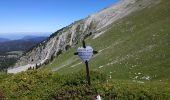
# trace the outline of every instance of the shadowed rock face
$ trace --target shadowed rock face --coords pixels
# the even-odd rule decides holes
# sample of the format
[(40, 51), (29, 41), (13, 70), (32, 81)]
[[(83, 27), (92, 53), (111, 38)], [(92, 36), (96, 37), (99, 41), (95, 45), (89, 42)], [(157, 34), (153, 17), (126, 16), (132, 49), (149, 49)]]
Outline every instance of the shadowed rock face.
[[(28, 67), (28, 65), (32, 65), (30, 66), (35, 67), (37, 63), (37, 65), (43, 64), (48, 62), (52, 57), (57, 56), (62, 52), (63, 52), (69, 48), (70, 47), (74, 46), (85, 37), (89, 36), (94, 39), (96, 38), (105, 32), (109, 27), (109, 25), (122, 18), (137, 10), (139, 10), (157, 3), (159, 3), (160, 0), (123, 0), (119, 2), (118, 3), (111, 6), (102, 10), (103, 11), (97, 12), (95, 13), (86, 18), (76, 22), (58, 31), (53, 34), (46, 40), (39, 44), (39, 45), (28, 52), (23, 56), (19, 59), (15, 66), (16, 67)], [(13, 71), (12, 70), (14, 69), (9, 69), (8, 72), (12, 73), (16, 73)], [(27, 69), (22, 68), (25, 70), (16, 71), (18, 72), (26, 70)], [(17, 68), (20, 69), (22, 69), (21, 68)]]

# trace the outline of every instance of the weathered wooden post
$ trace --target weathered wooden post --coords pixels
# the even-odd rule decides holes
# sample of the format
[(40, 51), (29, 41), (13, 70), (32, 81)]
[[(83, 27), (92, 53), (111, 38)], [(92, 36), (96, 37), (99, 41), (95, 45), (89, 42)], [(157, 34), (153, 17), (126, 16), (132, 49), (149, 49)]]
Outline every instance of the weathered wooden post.
[(86, 66), (86, 78), (89, 86), (90, 84), (91, 86), (90, 77), (89, 64), (90, 63), (88, 63), (91, 58), (92, 58), (93, 54), (99, 53), (96, 51), (95, 52), (91, 46), (86, 46), (84, 39), (82, 42), (83, 46), (84, 47), (80, 47), (78, 48), (76, 53), (74, 53), (74, 54), (79, 56), (84, 62)]

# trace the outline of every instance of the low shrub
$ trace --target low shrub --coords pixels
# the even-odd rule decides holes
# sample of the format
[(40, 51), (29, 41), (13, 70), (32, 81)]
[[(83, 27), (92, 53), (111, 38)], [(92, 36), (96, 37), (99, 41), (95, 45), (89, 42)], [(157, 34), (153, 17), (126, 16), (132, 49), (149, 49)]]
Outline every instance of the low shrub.
[(5, 95), (5, 99), (9, 99), (13, 100), (24, 99), (32, 100), (37, 99), (49, 99), (49, 100), (53, 99), (60, 100), (65, 99), (63, 100), (71, 99), (75, 100), (76, 99), (80, 100), (84, 99), (91, 100), (97, 95), (99, 94), (104, 100), (137, 100), (166, 100), (170, 99), (170, 86), (169, 81), (163, 82), (156, 81), (140, 83), (135, 82), (131, 80), (106, 80), (105, 74), (94, 71), (90, 71), (91, 77), (91, 86), (87, 85), (86, 78), (86, 74), (83, 70), (83, 72), (79, 72), (66, 75), (60, 75), (54, 72), (53, 72), (46, 70), (42, 70), (38, 69), (40, 70), (29, 70), (29, 71), (13, 75), (10, 75), (3, 73), (0, 78), (2, 80), (0, 83), (0, 91)]

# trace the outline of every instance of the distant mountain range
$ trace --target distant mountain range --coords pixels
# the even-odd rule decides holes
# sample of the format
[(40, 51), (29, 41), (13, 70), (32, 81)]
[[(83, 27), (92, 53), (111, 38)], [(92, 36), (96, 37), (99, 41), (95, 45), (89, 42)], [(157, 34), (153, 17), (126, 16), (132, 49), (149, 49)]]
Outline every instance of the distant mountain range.
[(16, 40), (21, 39), (28, 36), (29, 38), (30, 36), (33, 37), (45, 36), (46, 37), (50, 35), (52, 32), (24, 32), (20, 33), (0, 33), (0, 37), (3, 38), (11, 40)]
[(29, 35), (31, 36), (25, 36), (20, 40), (25, 40), (29, 41), (33, 40), (34, 41), (41, 41), (47, 38), (46, 36), (33, 36)]
[(25, 51), (36, 45), (38, 43), (46, 39), (48, 37), (42, 36), (33, 36), (29, 35), (31, 36), (25, 36), (21, 39), (15, 40), (11, 40), (4, 38), (0, 38), (0, 53), (4, 52), (17, 51)]
[(2, 42), (11, 41), (9, 39), (5, 38), (0, 38), (0, 42)]

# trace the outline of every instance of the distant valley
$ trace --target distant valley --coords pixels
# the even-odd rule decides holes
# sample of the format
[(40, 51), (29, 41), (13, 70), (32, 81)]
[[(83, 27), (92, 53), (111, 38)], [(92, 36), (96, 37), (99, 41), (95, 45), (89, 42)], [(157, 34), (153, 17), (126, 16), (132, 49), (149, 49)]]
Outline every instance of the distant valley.
[(1, 42), (0, 43), (0, 52), (2, 53), (3, 52), (18, 51), (26, 51), (27, 50), (38, 43), (46, 39), (48, 37), (42, 36), (37, 36), (39, 37), (35, 36), (26, 36), (21, 39), (15, 40), (5, 40)]
[(13, 65), (16, 61), (22, 54), (35, 46), (39, 43), (47, 38), (47, 36), (39, 36), (27, 35), (29, 36), (25, 36), (21, 39), (16, 40), (12, 40), (5, 38), (0, 38), (0, 70), (5, 70), (9, 67)]

